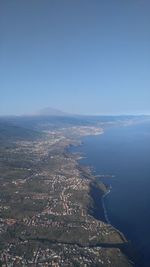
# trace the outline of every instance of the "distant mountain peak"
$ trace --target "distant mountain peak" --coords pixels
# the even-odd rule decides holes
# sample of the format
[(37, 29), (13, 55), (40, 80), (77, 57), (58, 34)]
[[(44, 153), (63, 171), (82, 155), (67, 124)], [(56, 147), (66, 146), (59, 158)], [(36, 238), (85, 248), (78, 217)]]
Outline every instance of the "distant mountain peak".
[(61, 110), (50, 107), (48, 107), (41, 109), (38, 113), (37, 111), (37, 115), (50, 116), (69, 116), (69, 114), (62, 111)]

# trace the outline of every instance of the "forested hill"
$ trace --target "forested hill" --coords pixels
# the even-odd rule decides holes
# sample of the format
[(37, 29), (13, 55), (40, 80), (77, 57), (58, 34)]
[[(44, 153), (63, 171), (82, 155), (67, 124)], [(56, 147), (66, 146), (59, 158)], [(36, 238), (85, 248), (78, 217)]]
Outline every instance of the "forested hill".
[(0, 121), (0, 142), (8, 141), (25, 140), (31, 140), (37, 138), (41, 136), (41, 133), (40, 133), (36, 131), (21, 127), (13, 125), (13, 124), (5, 122)]

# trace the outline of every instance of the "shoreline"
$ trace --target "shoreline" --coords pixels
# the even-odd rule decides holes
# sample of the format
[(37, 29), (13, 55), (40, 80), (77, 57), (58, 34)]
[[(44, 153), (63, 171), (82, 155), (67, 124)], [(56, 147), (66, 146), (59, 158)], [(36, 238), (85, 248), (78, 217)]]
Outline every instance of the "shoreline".
[(111, 224), (111, 223), (108, 216), (107, 210), (105, 204), (105, 199), (107, 195), (111, 192), (111, 186), (109, 190), (108, 188), (108, 192), (105, 193), (102, 197), (102, 199), (101, 199), (104, 212), (104, 215), (107, 223), (110, 224)]
[[(88, 159), (87, 158), (87, 156), (85, 154), (84, 157), (82, 155), (79, 151), (74, 153), (75, 152), (70, 152), (70, 149), (74, 147), (76, 148), (80, 147), (84, 143), (83, 140), (79, 140), (81, 141), (77, 144), (78, 143), (72, 144), (74, 143), (70, 144), (69, 148), (67, 148), (67, 151), (73, 155), (78, 155), (78, 157), (74, 160), (76, 160), (78, 164), (78, 168), (82, 174), (85, 178), (86, 179), (91, 179), (91, 181), (92, 183), (94, 177), (94, 182), (96, 182), (98, 186), (99, 183), (100, 184), (104, 186), (106, 188), (105, 184), (101, 181), (97, 182), (96, 179), (99, 178), (109, 177), (110, 178), (114, 177), (114, 175), (103, 175), (93, 174), (92, 167), (93, 169), (93, 165), (91, 168), (89, 165), (84, 166), (80, 163), (83, 158)], [(109, 189), (106, 189), (106, 192), (99, 188), (97, 189), (99, 189), (100, 201), (102, 206), (103, 212), (103, 214), (100, 214), (100, 216), (96, 216), (95, 211), (93, 215), (97, 218), (98, 217), (98, 219), (99, 221), (102, 216), (101, 220), (111, 225), (111, 223), (108, 217), (107, 208), (106, 210), (105, 201), (105, 197), (110, 193), (111, 189), (111, 185), (110, 184)], [(97, 201), (98, 200), (94, 199), (95, 205), (101, 207), (100, 206), (99, 204), (97, 205)], [(104, 131), (98, 134), (99, 135), (104, 134)], [(91, 198), (92, 196), (92, 201), (93, 199), (93, 194), (90, 193)], [(91, 183), (90, 182), (89, 186), (91, 187)], [(92, 189), (90, 187), (90, 190)], [(94, 206), (94, 208), (93, 211), (95, 208)], [(92, 134), (91, 136), (93, 136)]]

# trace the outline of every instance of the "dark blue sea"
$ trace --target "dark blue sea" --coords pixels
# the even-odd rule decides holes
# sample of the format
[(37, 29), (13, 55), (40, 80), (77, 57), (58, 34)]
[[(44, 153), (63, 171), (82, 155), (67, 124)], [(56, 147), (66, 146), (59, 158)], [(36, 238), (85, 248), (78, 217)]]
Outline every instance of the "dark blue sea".
[(127, 239), (133, 243), (137, 250), (142, 262), (142, 267), (146, 267), (150, 266), (150, 123), (143, 123), (143, 124), (107, 129), (103, 135), (86, 137), (82, 139), (83, 143), (76, 151), (80, 151), (87, 158), (81, 159), (81, 164), (90, 165), (95, 170), (94, 174), (107, 175), (115, 175), (111, 178), (107, 177), (103, 178), (103, 182), (111, 186), (111, 190), (105, 199), (105, 205), (110, 223), (124, 233)]

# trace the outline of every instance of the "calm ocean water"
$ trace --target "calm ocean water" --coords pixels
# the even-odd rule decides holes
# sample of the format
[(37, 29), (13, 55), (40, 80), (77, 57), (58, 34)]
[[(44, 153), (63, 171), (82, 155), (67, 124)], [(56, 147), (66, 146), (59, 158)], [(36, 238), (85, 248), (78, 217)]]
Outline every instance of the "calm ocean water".
[(83, 145), (75, 150), (82, 152), (87, 158), (81, 160), (81, 163), (92, 166), (97, 174), (114, 175), (116, 176), (112, 178), (103, 178), (103, 182), (112, 186), (111, 191), (105, 199), (105, 206), (107, 210), (108, 217), (111, 224), (121, 230), (125, 235), (137, 248), (142, 259), (142, 267), (146, 266), (150, 266), (150, 123), (147, 123), (138, 125), (107, 129), (104, 134), (99, 136), (92, 136), (83, 138)]

